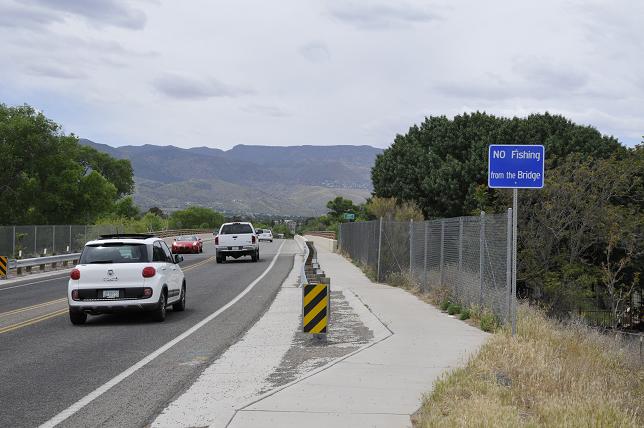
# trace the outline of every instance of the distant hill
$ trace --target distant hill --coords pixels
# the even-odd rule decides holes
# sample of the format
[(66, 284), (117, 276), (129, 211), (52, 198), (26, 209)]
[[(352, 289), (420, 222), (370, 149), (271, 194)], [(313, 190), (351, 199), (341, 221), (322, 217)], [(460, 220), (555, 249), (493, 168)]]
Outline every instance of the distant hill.
[(207, 206), (229, 213), (313, 216), (326, 212), (325, 203), (336, 196), (348, 197), (357, 203), (364, 201), (371, 191), (370, 171), (376, 156), (383, 150), (368, 146), (297, 146), (285, 147), (238, 145), (227, 151), (206, 147), (184, 148), (150, 145), (113, 147), (82, 138), (79, 143), (93, 147), (118, 158), (129, 159), (133, 165), (136, 184), (135, 202), (145, 209), (155, 206), (168, 210), (180, 209), (192, 203)]

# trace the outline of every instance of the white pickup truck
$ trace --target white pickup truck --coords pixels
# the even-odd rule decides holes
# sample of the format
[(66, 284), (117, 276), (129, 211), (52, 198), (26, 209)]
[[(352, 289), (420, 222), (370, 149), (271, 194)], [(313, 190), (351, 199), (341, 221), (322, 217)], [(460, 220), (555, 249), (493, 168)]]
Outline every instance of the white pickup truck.
[(220, 228), (214, 239), (217, 263), (221, 263), (225, 262), (227, 257), (232, 257), (236, 259), (243, 256), (250, 256), (253, 262), (259, 261), (259, 241), (253, 225), (247, 222), (235, 222), (233, 223), (224, 223)]

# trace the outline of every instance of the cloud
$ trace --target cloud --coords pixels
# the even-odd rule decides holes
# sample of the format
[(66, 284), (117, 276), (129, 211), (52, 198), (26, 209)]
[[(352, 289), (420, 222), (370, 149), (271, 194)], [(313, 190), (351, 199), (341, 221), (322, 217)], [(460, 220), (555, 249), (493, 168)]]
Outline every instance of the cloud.
[(19, 28), (30, 28), (34, 27), (39, 28), (54, 22), (62, 21), (61, 17), (51, 12), (38, 9), (18, 6), (14, 3), (0, 3), (0, 27)]
[(251, 92), (249, 89), (228, 85), (213, 78), (202, 79), (174, 74), (165, 74), (154, 81), (153, 86), (161, 93), (169, 97), (179, 99), (203, 99), (217, 97), (236, 97), (245, 95)]
[(520, 60), (515, 64), (514, 69), (520, 76), (536, 84), (549, 89), (567, 92), (578, 90), (584, 87), (588, 80), (588, 75), (572, 68), (561, 64), (547, 63), (544, 61), (534, 61)]
[(272, 117), (286, 117), (291, 116), (290, 114), (279, 107), (271, 105), (252, 104), (242, 108), (242, 110), (248, 113), (262, 115)]
[(301, 55), (310, 61), (316, 63), (327, 62), (330, 58), (330, 53), (327, 47), (324, 43), (320, 42), (310, 42), (300, 47), (298, 51)]
[(141, 10), (132, 8), (123, 1), (115, 0), (29, 0), (29, 3), (43, 7), (54, 11), (67, 13), (83, 17), (89, 21), (98, 25), (113, 26), (131, 29), (141, 29), (145, 27), (146, 21), (146, 15)]
[(37, 64), (29, 67), (26, 71), (30, 74), (39, 76), (46, 77), (61, 79), (83, 79), (88, 76), (82, 71), (63, 67), (57, 65)]
[(419, 6), (403, 2), (398, 2), (342, 0), (335, 0), (329, 4), (330, 14), (338, 20), (361, 29), (380, 29), (397, 28), (407, 26), (411, 24), (428, 22), (437, 19), (438, 16)]

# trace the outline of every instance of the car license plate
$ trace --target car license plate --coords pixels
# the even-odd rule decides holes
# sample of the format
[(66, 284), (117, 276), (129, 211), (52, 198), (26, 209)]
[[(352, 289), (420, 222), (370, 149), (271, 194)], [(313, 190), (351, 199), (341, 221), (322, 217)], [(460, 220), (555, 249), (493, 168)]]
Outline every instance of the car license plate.
[(111, 299), (118, 298), (119, 296), (119, 290), (103, 290), (103, 298), (107, 298)]
[(239, 246), (238, 249), (241, 250), (244, 248), (241, 246)]

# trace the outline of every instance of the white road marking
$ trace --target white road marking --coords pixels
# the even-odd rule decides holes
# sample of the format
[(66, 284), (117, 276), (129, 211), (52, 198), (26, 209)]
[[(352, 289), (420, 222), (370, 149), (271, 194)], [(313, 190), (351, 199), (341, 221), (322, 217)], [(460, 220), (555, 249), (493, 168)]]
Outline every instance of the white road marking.
[(199, 426), (224, 427), (234, 415), (236, 408), (258, 397), (272, 386), (266, 380), (279, 366), (283, 357), (292, 346), (295, 333), (298, 329), (301, 309), (301, 290), (293, 286), (297, 284), (301, 263), (299, 253), (295, 258), (293, 268), (268, 310), (246, 334), (203, 372), (189, 389), (167, 407), (150, 426), (154, 428), (194, 427)]
[(239, 294), (225, 305), (180, 335), (173, 339), (118, 375), (90, 393), (55, 416), (41, 425), (41, 428), (53, 427), (69, 418), (96, 399), (165, 352), (172, 347), (184, 339), (190, 336), (236, 303), (253, 289), (274, 266), (285, 242), (283, 241), (270, 264), (263, 273), (252, 282)]
[(13, 286), (8, 287), (0, 288), (0, 291), (28, 286), (31, 285), (36, 284), (53, 281), (56, 280), (64, 279), (68, 277), (66, 274), (65, 276), (61, 276), (48, 279), (39, 281), (32, 282), (30, 283)]

